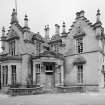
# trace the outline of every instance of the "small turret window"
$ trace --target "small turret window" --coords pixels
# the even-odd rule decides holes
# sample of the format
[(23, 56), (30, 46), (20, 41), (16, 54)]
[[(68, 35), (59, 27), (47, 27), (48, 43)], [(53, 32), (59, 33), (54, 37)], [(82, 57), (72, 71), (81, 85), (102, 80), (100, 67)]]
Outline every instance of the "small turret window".
[(13, 56), (15, 55), (15, 40), (11, 41), (9, 43), (9, 54)]

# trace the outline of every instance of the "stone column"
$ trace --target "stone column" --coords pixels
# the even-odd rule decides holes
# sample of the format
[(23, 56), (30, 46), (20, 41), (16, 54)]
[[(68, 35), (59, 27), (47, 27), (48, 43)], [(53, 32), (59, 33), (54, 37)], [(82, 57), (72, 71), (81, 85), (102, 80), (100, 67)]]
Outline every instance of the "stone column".
[(42, 62), (40, 65), (40, 82), (41, 86), (45, 86), (45, 81), (46, 77), (45, 72), (45, 67)]
[(36, 81), (36, 65), (33, 60), (33, 85), (35, 85)]
[(11, 79), (12, 77), (11, 78), (12, 74), (12, 70), (11, 65), (8, 65), (8, 84), (11, 85), (12, 81), (11, 83)]
[(62, 64), (60, 68), (61, 68), (61, 85), (64, 85), (64, 69), (62, 68), (64, 68)]
[(60, 85), (59, 81), (60, 79), (58, 74), (59, 68), (58, 69), (58, 64), (56, 64), (55, 67), (55, 86), (56, 86)]
[(27, 85), (27, 81), (30, 71), (31, 71), (31, 67), (30, 62), (31, 64), (30, 59), (30, 55), (28, 54), (24, 55), (22, 55), (22, 83), (23, 85)]
[(1, 65), (1, 88), (3, 85), (3, 67)]

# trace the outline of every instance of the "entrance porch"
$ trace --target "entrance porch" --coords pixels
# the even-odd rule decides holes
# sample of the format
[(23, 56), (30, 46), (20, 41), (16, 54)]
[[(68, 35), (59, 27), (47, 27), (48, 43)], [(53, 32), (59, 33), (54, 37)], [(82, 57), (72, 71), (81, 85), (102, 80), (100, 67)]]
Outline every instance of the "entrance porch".
[(56, 86), (59, 86), (64, 85), (64, 76), (63, 63), (63, 59), (57, 58), (56, 58), (52, 55), (48, 56), (44, 56), (39, 58), (33, 59), (33, 84), (35, 85), (39, 85), (39, 87), (43, 87), (43, 90), (46, 91), (53, 91)]

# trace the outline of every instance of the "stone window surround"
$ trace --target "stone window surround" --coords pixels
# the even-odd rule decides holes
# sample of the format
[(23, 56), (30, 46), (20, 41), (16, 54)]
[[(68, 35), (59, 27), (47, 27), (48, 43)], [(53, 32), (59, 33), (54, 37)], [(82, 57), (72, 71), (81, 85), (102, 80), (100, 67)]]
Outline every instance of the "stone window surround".
[[(61, 80), (60, 81), (61, 81), (60, 85), (63, 85), (64, 84), (64, 70), (63, 70), (64, 68), (63, 68), (63, 61), (58, 62), (57, 60), (55, 67), (56, 67), (56, 70), (57, 68), (61, 68), (61, 72), (57, 72), (61, 74), (60, 77), (61, 77)], [(37, 60), (34, 60), (35, 63), (33, 63), (33, 65), (40, 64), (40, 68), (41, 70), (40, 71), (40, 73), (43, 72), (43, 68), (45, 68), (45, 67), (42, 62), (44, 62), (44, 61), (39, 61), (39, 60), (38, 61)], [(36, 75), (36, 71), (34, 67), (33, 74), (34, 74), (33, 76)], [(35, 78), (33, 78), (33, 81), (35, 81), (36, 84), (36, 79)], [(40, 83), (38, 85), (40, 85)], [(33, 66), (36, 67), (36, 66)], [(45, 61), (45, 62), (47, 62)], [(35, 73), (35, 74), (34, 73)], [(34, 79), (35, 79), (35, 80)]]
[(76, 38), (76, 45), (77, 51), (78, 53), (82, 53), (83, 51), (83, 37), (78, 37), (80, 38)]
[(17, 80), (17, 76), (15, 75), (17, 75), (16, 70), (16, 65), (11, 65), (11, 83), (12, 85), (16, 85)]
[(79, 64), (78, 66), (77, 64), (77, 79), (78, 83), (82, 84), (83, 82), (83, 70), (84, 72), (83, 68), (83, 64)]
[(36, 63), (38, 64), (35, 64), (36, 74), (36, 84), (39, 85), (40, 85), (40, 77), (41, 67), (40, 63)]
[(8, 84), (8, 66), (6, 65), (4, 66), (2, 66), (2, 84), (3, 86), (7, 86)]

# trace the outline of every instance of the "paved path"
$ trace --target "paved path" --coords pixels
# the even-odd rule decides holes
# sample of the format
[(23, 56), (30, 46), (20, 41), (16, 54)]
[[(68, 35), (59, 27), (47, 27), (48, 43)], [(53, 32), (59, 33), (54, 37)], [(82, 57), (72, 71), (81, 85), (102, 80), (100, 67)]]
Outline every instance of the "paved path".
[(63, 94), (46, 94), (38, 95), (22, 96), (18, 96), (14, 97), (5, 95), (0, 95), (0, 105), (105, 105), (105, 94), (101, 93), (67, 93)]

